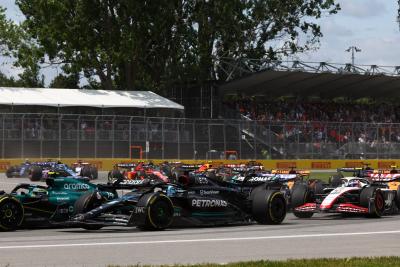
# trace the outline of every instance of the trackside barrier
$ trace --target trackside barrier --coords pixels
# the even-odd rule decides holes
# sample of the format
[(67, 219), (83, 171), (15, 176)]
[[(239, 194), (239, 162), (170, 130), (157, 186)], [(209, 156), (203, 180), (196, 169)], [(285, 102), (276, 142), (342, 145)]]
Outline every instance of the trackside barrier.
[[(394, 165), (400, 166), (400, 159), (381, 160), (377, 159), (378, 160), (256, 160), (263, 164), (266, 169), (287, 169), (293, 167), (301, 169), (324, 170), (335, 169), (343, 167), (362, 167), (366, 164), (375, 169), (387, 169)], [(97, 167), (101, 171), (106, 171), (111, 170), (116, 163), (127, 163), (131, 162), (144, 161), (140, 159), (118, 158), (95, 158), (97, 159), (89, 158), (81, 158), (82, 161), (91, 163)], [(0, 172), (5, 172), (9, 166), (18, 165), (25, 161), (25, 159), (17, 158), (11, 159), (0, 159)], [(168, 160), (152, 159), (151, 161), (156, 164), (167, 161), (172, 162), (183, 162), (191, 164), (208, 162), (204, 160), (176, 160), (172, 159)], [(246, 160), (214, 160), (216, 161), (208, 161), (216, 164), (231, 164), (246, 163)], [(60, 161), (69, 165), (70, 165), (78, 160), (74, 158), (61, 158)], [(41, 161), (47, 161), (47, 158), (30, 158), (30, 162)]]

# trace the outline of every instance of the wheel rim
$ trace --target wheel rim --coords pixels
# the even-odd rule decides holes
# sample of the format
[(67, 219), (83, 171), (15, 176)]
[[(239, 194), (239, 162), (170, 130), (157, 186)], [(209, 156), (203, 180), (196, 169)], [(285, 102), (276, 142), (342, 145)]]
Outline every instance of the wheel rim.
[(379, 193), (377, 193), (375, 198), (376, 208), (376, 209), (380, 211), (384, 209), (384, 201), (382, 195)]
[(4, 199), (0, 205), (0, 227), (6, 230), (14, 229), (18, 226), (19, 226), (22, 221), (23, 217), (23, 210), (20, 204), (14, 200), (10, 199)]
[(278, 196), (274, 196), (270, 203), (270, 214), (273, 220), (278, 221), (282, 221), (286, 214), (286, 206), (285, 202), (283, 198)]
[(149, 215), (151, 222), (155, 228), (164, 228), (168, 226), (171, 222), (172, 217), (173, 215), (173, 211), (171, 211), (170, 203), (167, 200), (163, 199), (159, 199), (152, 204), (150, 208)]

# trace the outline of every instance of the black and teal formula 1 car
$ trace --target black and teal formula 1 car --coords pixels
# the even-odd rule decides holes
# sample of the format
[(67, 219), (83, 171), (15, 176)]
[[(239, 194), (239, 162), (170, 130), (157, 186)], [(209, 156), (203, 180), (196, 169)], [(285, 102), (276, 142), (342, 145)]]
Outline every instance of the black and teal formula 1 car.
[(100, 228), (106, 226), (136, 226), (142, 229), (160, 230), (171, 227), (204, 226), (229, 225), (256, 222), (263, 224), (279, 224), (284, 220), (286, 213), (286, 203), (284, 195), (280, 191), (281, 185), (274, 182), (266, 182), (249, 190), (244, 184), (233, 184), (228, 187), (219, 181), (203, 175), (188, 175), (183, 183), (170, 183), (161, 181), (139, 185), (138, 182), (132, 191), (119, 198), (106, 202), (87, 212), (78, 214), (66, 223), (67, 225), (91, 229)]
[(0, 191), (0, 230), (7, 231), (23, 228), (49, 227), (53, 226), (55, 222), (60, 222), (65, 221), (75, 214), (84, 212), (94, 207), (95, 203), (113, 199), (117, 197), (116, 191), (112, 186), (98, 185), (90, 183), (88, 179), (71, 177), (55, 177), (46, 179), (46, 186), (24, 183), (17, 185), (8, 195), (4, 191)]

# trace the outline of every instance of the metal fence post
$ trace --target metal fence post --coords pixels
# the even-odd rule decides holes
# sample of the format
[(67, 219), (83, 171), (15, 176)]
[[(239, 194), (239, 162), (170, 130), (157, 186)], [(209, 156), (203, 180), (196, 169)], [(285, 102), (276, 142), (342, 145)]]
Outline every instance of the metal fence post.
[(162, 120), (161, 134), (162, 138), (162, 154), (161, 158), (164, 159), (165, 155), (164, 153), (166, 152), (164, 152), (165, 148), (165, 132), (164, 134), (165, 127), (164, 129), (165, 125), (165, 117), (163, 117)]
[(97, 127), (98, 120), (98, 116), (96, 116), (95, 119), (95, 123), (94, 138), (94, 158), (97, 158), (97, 138), (98, 134)]
[(59, 129), (58, 134), (58, 158), (61, 159), (61, 156), (62, 152), (61, 154), (62, 149), (61, 144), (62, 137), (61, 133), (62, 127), (62, 119), (63, 115), (59, 115), (59, 120), (58, 131)]
[(181, 156), (181, 152), (180, 137), (180, 119), (178, 119), (177, 125), (177, 129), (178, 145), (178, 157), (179, 161), (181, 159), (180, 154)]
[(113, 116), (112, 125), (112, 153), (111, 158), (114, 158), (115, 153), (114, 149), (115, 151), (115, 115)]
[(77, 141), (76, 145), (77, 149), (77, 159), (81, 158), (79, 157), (80, 155), (80, 117), (81, 117), (79, 114), (77, 121), (77, 138), (76, 142)]
[(193, 147), (193, 159), (196, 160), (197, 158), (196, 143), (196, 137), (195, 126), (196, 120), (193, 120), (192, 127), (193, 131), (192, 136), (193, 141), (192, 139)]
[(24, 135), (24, 120), (25, 114), (23, 114), (21, 120), (21, 158), (24, 158), (24, 138), (25, 140)]
[(237, 121), (238, 123), (238, 129), (239, 145), (239, 151), (240, 159), (242, 159), (242, 130), (241, 132), (242, 125), (241, 121)]
[(224, 146), (224, 150), (225, 159), (227, 159), (227, 155), (225, 153), (227, 151), (226, 140), (226, 122), (224, 119), (223, 128), (223, 138)]
[(44, 114), (42, 114), (40, 118), (40, 132), (39, 136), (40, 140), (40, 150), (39, 155), (40, 153), (40, 158), (43, 158), (43, 141), (44, 137), (43, 130), (44, 129), (43, 122), (43, 118)]
[(2, 157), (4, 160), (5, 156), (5, 116), (3, 113), (2, 120)]
[(133, 117), (131, 116), (130, 115), (129, 124), (129, 154), (131, 158), (132, 154), (131, 156), (132, 147), (131, 149), (132, 145), (132, 121)]
[(211, 130), (210, 123), (209, 120), (207, 124), (208, 126), (208, 151), (206, 153), (206, 159), (208, 159), (208, 154), (211, 149)]

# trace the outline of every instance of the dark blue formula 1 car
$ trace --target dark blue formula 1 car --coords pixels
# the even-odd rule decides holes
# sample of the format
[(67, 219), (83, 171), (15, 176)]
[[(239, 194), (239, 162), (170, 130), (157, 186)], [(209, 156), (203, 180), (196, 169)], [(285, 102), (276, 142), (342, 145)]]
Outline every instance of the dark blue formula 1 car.
[(203, 175), (190, 175), (185, 177), (185, 181), (178, 183), (168, 183), (159, 181), (155, 183), (143, 180), (139, 180), (131, 192), (119, 198), (106, 202), (87, 212), (75, 216), (66, 224), (88, 228), (98, 228), (106, 226), (137, 226), (144, 229), (160, 230), (170, 227), (195, 226), (210, 226), (236, 224), (255, 222), (263, 224), (280, 224), (286, 216), (286, 203), (284, 195), (280, 192), (281, 184), (274, 181), (266, 182), (249, 190), (246, 184), (231, 184), (227, 186), (219, 181)]
[(61, 176), (66, 177), (70, 176), (78, 178), (81, 177), (86, 177), (90, 179), (96, 179), (98, 176), (97, 168), (90, 166), (86, 163), (75, 163), (73, 169), (66, 164), (61, 163), (60, 161), (56, 161), (48, 160), (49, 161), (37, 162), (32, 162), (27, 161), (21, 164), (22, 165), (12, 166), (6, 170), (6, 175), (8, 178), (19, 177), (24, 178), (28, 178), (32, 181), (38, 181), (47, 179), (49, 172), (57, 172)]

